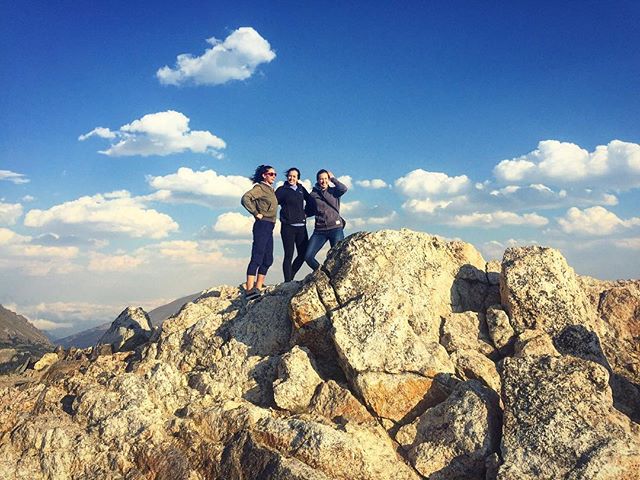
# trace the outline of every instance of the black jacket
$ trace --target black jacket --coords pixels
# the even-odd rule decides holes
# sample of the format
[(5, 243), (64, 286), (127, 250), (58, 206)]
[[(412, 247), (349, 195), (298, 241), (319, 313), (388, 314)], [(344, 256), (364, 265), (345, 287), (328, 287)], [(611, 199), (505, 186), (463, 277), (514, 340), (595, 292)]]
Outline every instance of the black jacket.
[(294, 190), (288, 186), (288, 183), (285, 184), (277, 188), (275, 193), (279, 205), (281, 206), (280, 217), (281, 222), (285, 224), (290, 224), (305, 223), (306, 218), (304, 205), (309, 199), (309, 194), (305, 188), (299, 182), (297, 185), (297, 190)]

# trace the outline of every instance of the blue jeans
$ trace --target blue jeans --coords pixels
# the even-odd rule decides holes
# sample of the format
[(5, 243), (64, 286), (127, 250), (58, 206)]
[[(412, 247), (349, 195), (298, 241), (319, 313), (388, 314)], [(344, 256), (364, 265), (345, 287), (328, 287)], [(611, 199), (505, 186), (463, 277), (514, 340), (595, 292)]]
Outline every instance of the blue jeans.
[(339, 242), (344, 239), (344, 233), (343, 228), (336, 228), (332, 229), (319, 231), (315, 229), (308, 243), (305, 258), (306, 262), (313, 271), (317, 270), (320, 266), (319, 262), (314, 258), (320, 250), (329, 240), (331, 248)]

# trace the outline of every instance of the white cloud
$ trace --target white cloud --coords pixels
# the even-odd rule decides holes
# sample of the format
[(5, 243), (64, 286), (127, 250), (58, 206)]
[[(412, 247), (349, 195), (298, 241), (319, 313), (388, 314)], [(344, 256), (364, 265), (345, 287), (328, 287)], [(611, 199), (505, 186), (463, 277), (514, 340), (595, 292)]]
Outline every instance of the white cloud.
[(0, 201), (0, 225), (13, 225), (16, 223), (17, 219), (21, 217), (23, 212), (23, 208), (21, 204), (17, 203), (17, 204), (4, 203)]
[(428, 199), (420, 200), (412, 199), (407, 201), (402, 204), (402, 208), (412, 213), (421, 213), (432, 214), (438, 210), (445, 209), (453, 202), (446, 200), (435, 201)]
[(423, 199), (430, 199), (434, 197), (448, 197), (460, 194), (468, 190), (471, 185), (469, 178), (465, 175), (450, 177), (447, 174), (439, 172), (431, 172), (420, 169), (416, 169), (395, 181), (396, 188), (404, 195), (408, 197)]
[(393, 211), (387, 215), (377, 216), (361, 217), (349, 218), (347, 221), (347, 227), (361, 228), (365, 226), (389, 226), (397, 217), (397, 213)]
[(86, 322), (89, 318), (92, 321), (104, 322), (115, 319), (118, 314), (123, 308), (121, 304), (100, 304), (88, 302), (42, 302), (35, 304), (11, 304), (10, 309), (21, 313), (29, 318), (41, 318), (45, 317), (59, 325), (68, 325), (69, 327), (77, 323)]
[(640, 237), (634, 237), (632, 238), (625, 238), (613, 240), (614, 245), (620, 248), (628, 249), (633, 250), (640, 250)]
[(348, 189), (352, 189), (353, 187), (352, 177), (348, 175), (345, 175), (337, 177), (337, 180), (344, 184)]
[(341, 213), (345, 215), (356, 215), (364, 209), (364, 204), (360, 201), (352, 201), (350, 202), (341, 202), (340, 209)]
[(347, 224), (347, 228), (361, 228), (368, 225), (373, 226), (388, 225), (398, 217), (396, 212), (380, 205), (368, 205), (358, 200), (341, 203), (341, 214), (346, 218)]
[(228, 212), (218, 216), (217, 220), (213, 227), (214, 231), (228, 236), (249, 237), (252, 235), (252, 229), (254, 222), (253, 217), (234, 212)]
[(490, 194), (494, 196), (505, 195), (511, 194), (516, 192), (521, 188), (519, 187), (520, 186), (510, 185), (500, 189), (491, 191)]
[(305, 180), (300, 180), (300, 182), (305, 188), (308, 192), (312, 192), (310, 191), (312, 190), (314, 185), (310, 179), (303, 179)]
[[(543, 184), (509, 185), (491, 190), (488, 196), (484, 195), (483, 191), (475, 192), (472, 200), (469, 204), (486, 206), (488, 210), (493, 208), (515, 210), (521, 209), (525, 210), (547, 208), (558, 208), (572, 206), (615, 205), (619, 202), (615, 195), (605, 193), (601, 190), (578, 188), (555, 190)], [(482, 208), (478, 206), (474, 208)]]
[[(166, 261), (205, 267), (236, 264), (232, 259), (227, 258), (221, 250), (219, 244), (215, 241), (198, 241), (174, 240), (145, 246), (136, 253), (147, 261), (157, 260), (159, 257)], [(249, 259), (243, 259), (241, 263), (246, 264)]]
[(537, 227), (546, 225), (549, 221), (545, 218), (535, 213), (518, 214), (513, 212), (503, 211), (496, 211), (494, 212), (484, 213), (476, 212), (469, 214), (463, 214), (454, 216), (448, 223), (455, 226), (470, 227), (476, 226), (481, 227), (495, 228), (507, 225), (514, 226), (533, 226)]
[(30, 195), (26, 195), (22, 197), (22, 201), (27, 202), (31, 202), (35, 200), (36, 198)]
[(29, 237), (22, 236), (9, 229), (0, 227), (0, 245), (6, 245), (27, 242), (31, 239)]
[(220, 156), (219, 150), (226, 148), (226, 142), (208, 131), (201, 131), (191, 130), (189, 126), (190, 119), (180, 112), (170, 110), (145, 115), (141, 118), (123, 126), (115, 132), (99, 127), (86, 134), (79, 137), (81, 141), (93, 136), (118, 140), (107, 149), (99, 152), (109, 156), (130, 156), (139, 155), (143, 156), (156, 155), (164, 156), (189, 151), (196, 153), (205, 153)]
[(63, 323), (65, 322), (60, 323), (51, 321), (46, 319), (39, 318), (34, 320), (29, 321), (37, 328), (41, 330), (48, 331), (72, 327), (74, 325), (71, 323)]
[(508, 247), (512, 247), (528, 245), (537, 245), (539, 242), (532, 240), (519, 240), (511, 238), (506, 241), (502, 242), (496, 240), (492, 240), (481, 245), (479, 248), (483, 256), (487, 260), (501, 260), (504, 254), (504, 252)]
[(89, 132), (78, 137), (78, 141), (83, 141), (91, 137), (95, 136), (106, 139), (112, 139), (116, 138), (117, 134), (108, 128), (102, 127), (97, 127)]
[(0, 170), (0, 181), (4, 180), (9, 181), (15, 184), (23, 184), (31, 182), (24, 174), (14, 172), (7, 170)]
[(177, 85), (188, 83), (199, 85), (220, 85), (232, 80), (243, 80), (251, 77), (260, 64), (271, 62), (276, 56), (268, 41), (261, 36), (257, 31), (250, 27), (241, 27), (234, 31), (223, 41), (212, 37), (206, 40), (211, 46), (201, 56), (195, 57), (190, 54), (181, 54), (177, 56), (175, 70), (166, 65), (156, 72), (156, 76), (162, 84)]
[(570, 234), (601, 236), (608, 235), (619, 232), (631, 227), (640, 225), (640, 217), (636, 217), (626, 220), (621, 219), (615, 214), (600, 206), (596, 206), (581, 210), (575, 207), (570, 208), (563, 217), (557, 220), (563, 232)]
[(32, 243), (32, 237), (20, 235), (7, 228), (0, 228), (0, 270), (7, 270), (16, 269), (22, 271), (29, 276), (44, 276), (53, 272), (65, 274), (79, 269), (78, 265), (74, 264), (72, 260), (78, 256), (80, 250), (74, 246), (47, 246)]
[(172, 232), (178, 230), (178, 225), (170, 216), (152, 209), (146, 208), (143, 202), (139, 198), (131, 197), (127, 191), (121, 191), (84, 197), (55, 206), (47, 210), (30, 210), (25, 217), (24, 224), (29, 227), (39, 227), (61, 225), (72, 226), (79, 226), (91, 231), (120, 233), (137, 238), (141, 237), (162, 238), (167, 236)]
[(104, 254), (96, 252), (91, 252), (88, 267), (88, 271), (101, 272), (121, 272), (134, 270), (145, 261), (141, 258), (138, 258), (127, 254), (112, 255)]
[(361, 180), (354, 182), (359, 186), (364, 188), (373, 189), (378, 189), (387, 188), (388, 186), (386, 182), (384, 180), (380, 179), (374, 179), (370, 180)]
[(523, 156), (508, 160), (504, 160), (497, 164), (493, 171), (498, 180), (509, 183), (526, 182), (549, 182), (557, 184), (573, 183), (598, 185), (603, 188), (631, 188), (640, 187), (640, 145), (613, 139), (608, 145), (598, 145), (592, 153), (572, 143), (553, 140), (540, 141), (537, 149)]
[(239, 202), (241, 196), (252, 187), (252, 182), (247, 177), (232, 175), (227, 176), (221, 175), (212, 170), (200, 171), (194, 171), (186, 167), (180, 167), (176, 173), (163, 176), (148, 176), (147, 181), (150, 186), (164, 193), (152, 200), (162, 201), (181, 201), (197, 200), (197, 198), (219, 199), (224, 196)]

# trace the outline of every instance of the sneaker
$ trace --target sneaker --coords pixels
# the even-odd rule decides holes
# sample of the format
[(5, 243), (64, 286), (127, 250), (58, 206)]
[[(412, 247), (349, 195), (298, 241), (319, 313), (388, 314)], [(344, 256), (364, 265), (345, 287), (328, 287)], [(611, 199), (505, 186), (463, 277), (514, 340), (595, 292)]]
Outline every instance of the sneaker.
[(245, 290), (244, 296), (246, 300), (253, 300), (258, 298), (261, 296), (261, 292), (256, 288), (255, 287), (250, 290), (246, 291)]

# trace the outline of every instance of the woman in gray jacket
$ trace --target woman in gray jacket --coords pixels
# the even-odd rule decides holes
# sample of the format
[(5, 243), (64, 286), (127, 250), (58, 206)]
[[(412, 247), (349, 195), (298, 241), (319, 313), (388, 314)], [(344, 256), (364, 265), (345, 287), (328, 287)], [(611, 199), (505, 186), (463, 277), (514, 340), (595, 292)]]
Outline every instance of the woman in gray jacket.
[[(305, 261), (314, 271), (321, 266), (315, 258), (319, 250), (329, 241), (331, 248), (344, 238), (344, 220), (340, 215), (340, 198), (347, 191), (347, 187), (335, 178), (332, 172), (322, 169), (316, 174), (317, 182), (310, 194), (310, 204), (311, 214), (315, 214), (315, 227), (308, 244), (305, 256)], [(333, 183), (334, 187), (330, 187), (329, 182)]]

